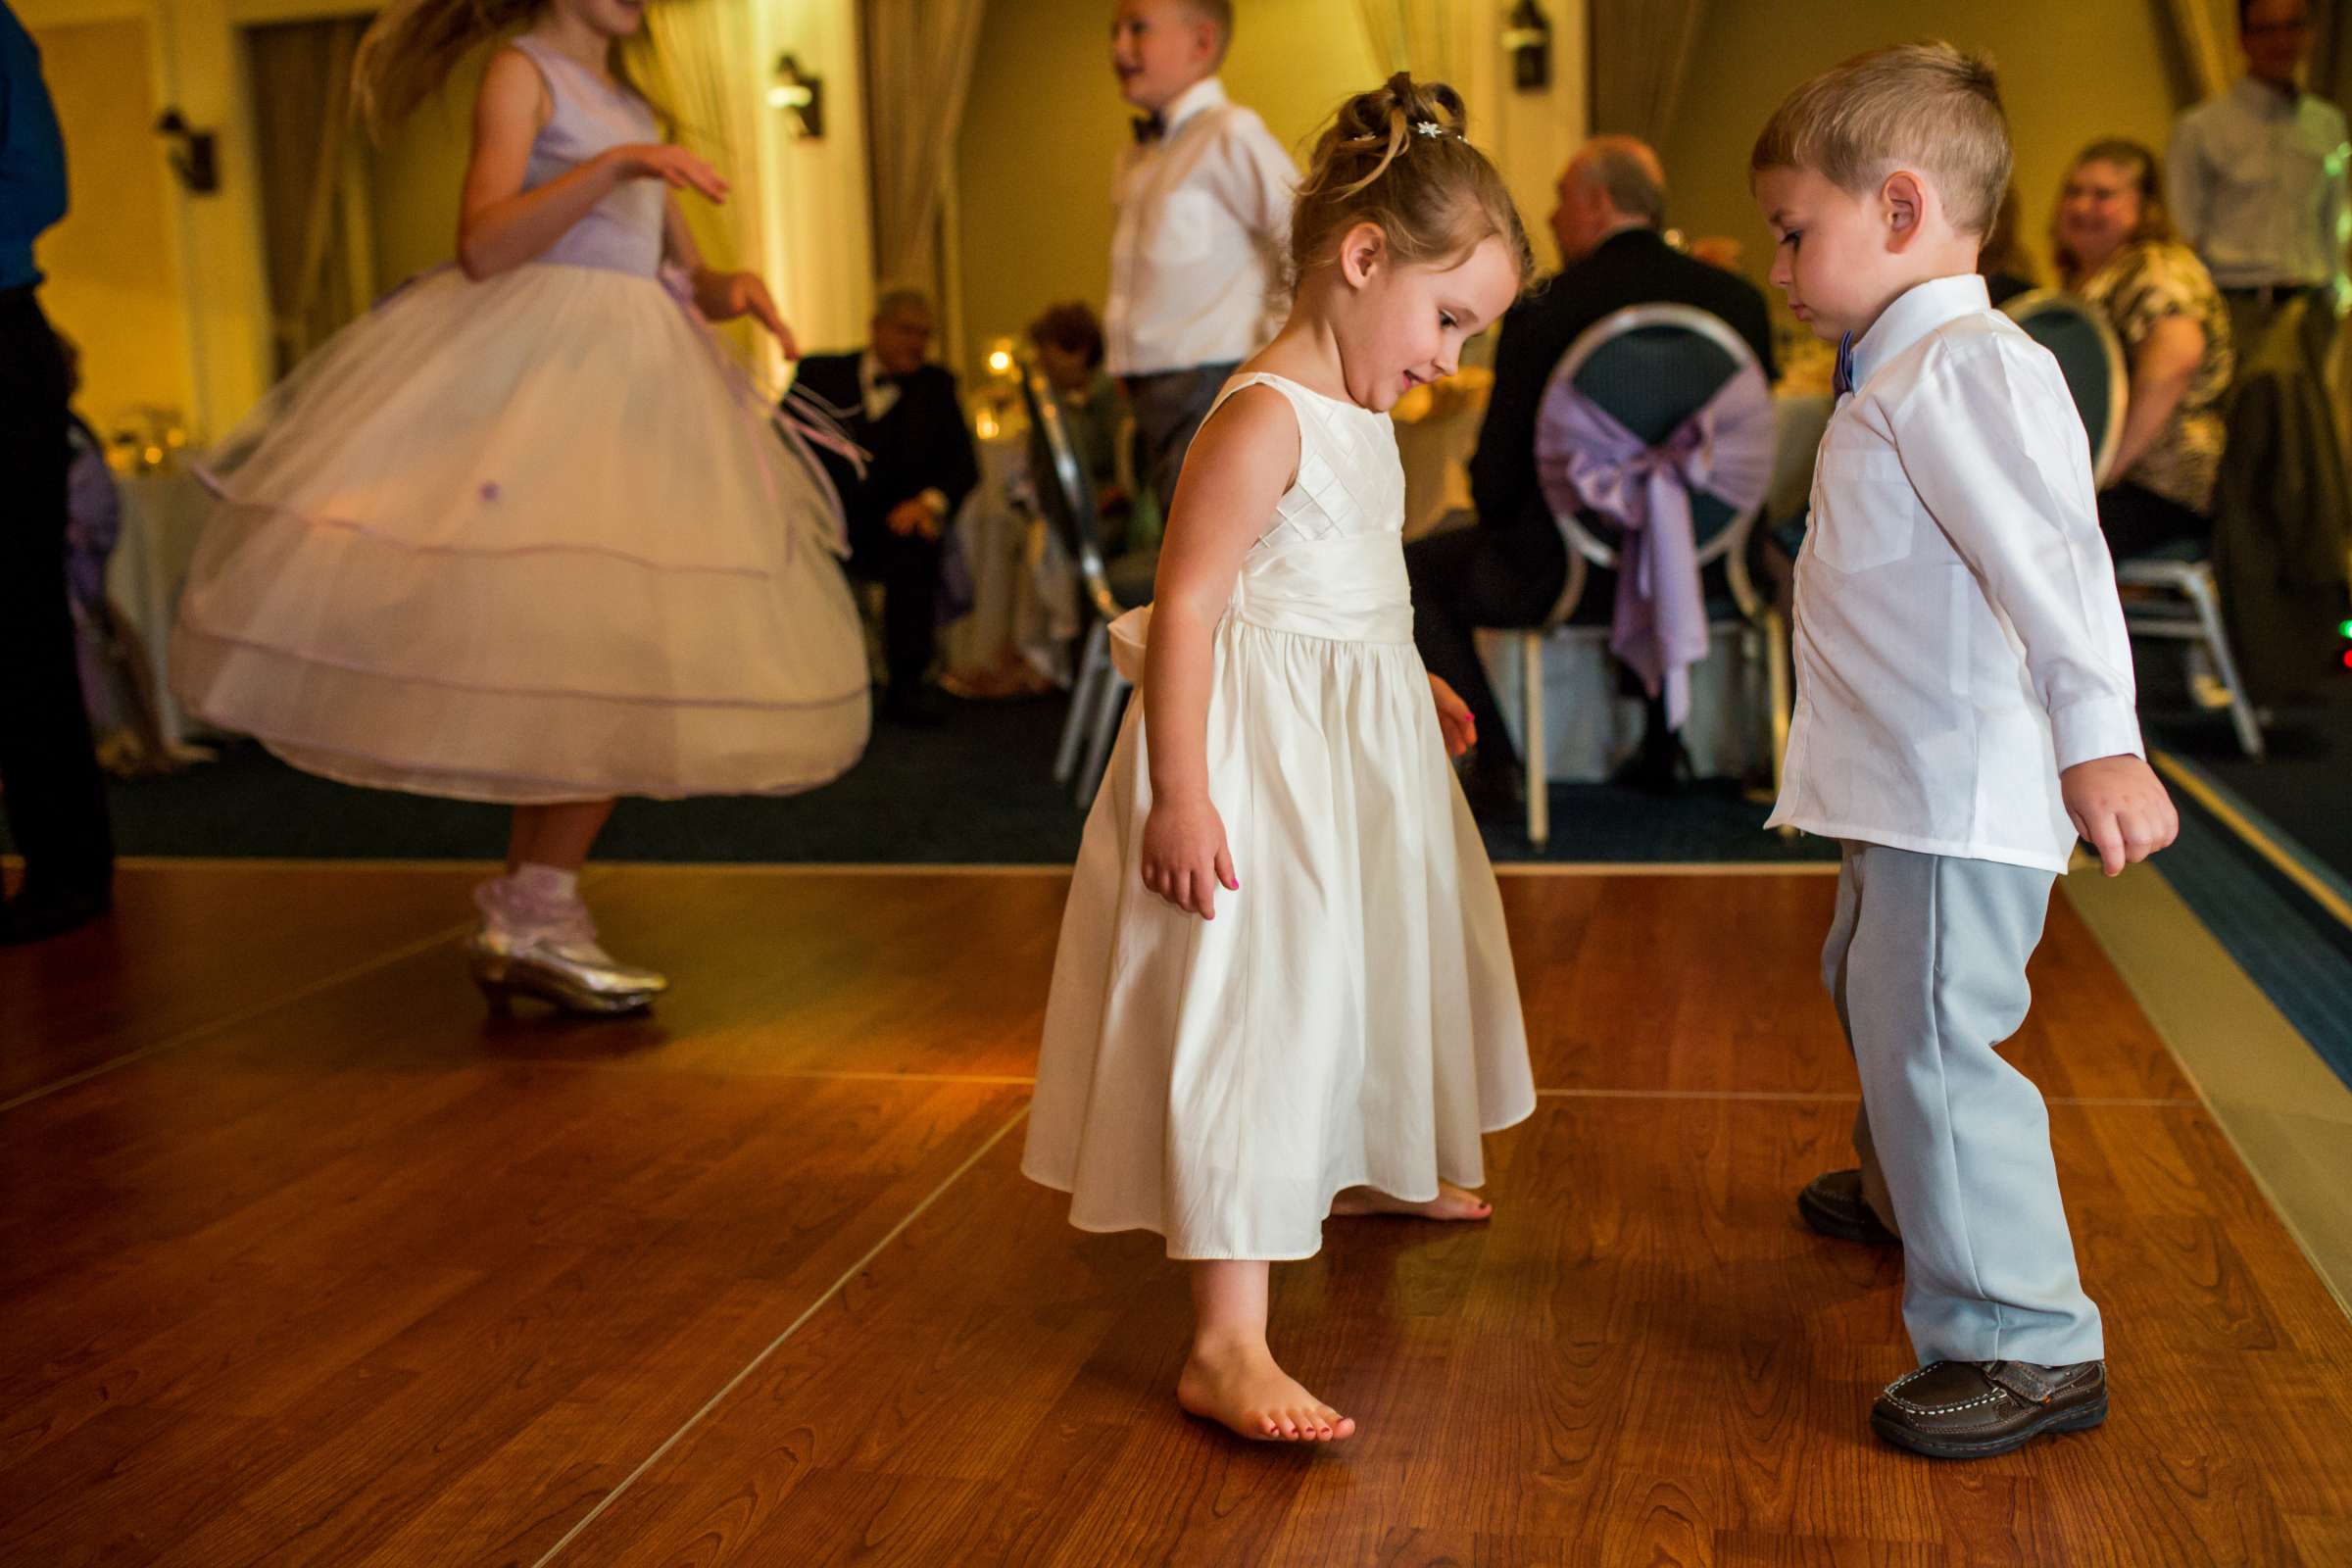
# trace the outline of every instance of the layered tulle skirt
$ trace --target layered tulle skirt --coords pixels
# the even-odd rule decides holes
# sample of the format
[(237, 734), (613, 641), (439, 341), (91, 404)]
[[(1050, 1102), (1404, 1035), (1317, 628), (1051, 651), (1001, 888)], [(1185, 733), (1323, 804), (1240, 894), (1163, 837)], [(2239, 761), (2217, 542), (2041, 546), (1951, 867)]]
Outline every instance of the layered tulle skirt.
[(1440, 1178), (1472, 1188), (1485, 1180), (1480, 1135), (1525, 1118), (1536, 1102), (1498, 887), (1444, 748), (1423, 665), (1409, 640), (1409, 606), (1401, 638), (1372, 642), (1277, 630), (1231, 615), (1217, 629), (1207, 741), (1211, 800), (1222, 816), (1241, 891), (1218, 891), (1213, 921), (1175, 911), (1140, 882), (1141, 838), (1152, 801), (1143, 704), (1132, 705), (1084, 835), (1060, 935), (1023, 1166), (1031, 1179), (1071, 1193), (1070, 1221), (1084, 1230), (1156, 1230), (1173, 1257), (1287, 1259), (1314, 1254), (1335, 1194), (1360, 1184), (1414, 1200), (1437, 1197)]
[(708, 329), (655, 278), (595, 269), (534, 264), (475, 283), (452, 269), (421, 279), (335, 337), (296, 370), (207, 464), (218, 501), (201, 537), (172, 640), (172, 684), (189, 709), (217, 727), (256, 736), (294, 766), (352, 783), (504, 803), (800, 791), (833, 779), (858, 759), (868, 735), (868, 684), (860, 625), (841, 569), (839, 502), (808, 450), (779, 429)]

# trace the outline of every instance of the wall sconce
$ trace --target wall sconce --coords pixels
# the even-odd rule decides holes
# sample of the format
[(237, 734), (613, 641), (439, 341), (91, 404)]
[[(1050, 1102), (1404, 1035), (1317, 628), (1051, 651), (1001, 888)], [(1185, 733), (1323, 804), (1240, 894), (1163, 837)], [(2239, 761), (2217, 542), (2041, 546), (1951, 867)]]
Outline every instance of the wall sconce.
[(1518, 89), (1531, 91), (1544, 90), (1550, 85), (1550, 58), (1551, 24), (1536, 0), (1520, 0), (1507, 17), (1500, 42), (1513, 61), (1514, 84)]
[(795, 55), (787, 53), (779, 59), (776, 69), (776, 84), (770, 87), (766, 96), (769, 107), (787, 112), (795, 136), (802, 139), (821, 139), (823, 132), (823, 83), (818, 76), (803, 72)]
[(177, 109), (165, 111), (155, 126), (156, 133), (171, 141), (170, 164), (185, 189), (194, 194), (212, 194), (219, 188), (215, 133), (194, 130)]

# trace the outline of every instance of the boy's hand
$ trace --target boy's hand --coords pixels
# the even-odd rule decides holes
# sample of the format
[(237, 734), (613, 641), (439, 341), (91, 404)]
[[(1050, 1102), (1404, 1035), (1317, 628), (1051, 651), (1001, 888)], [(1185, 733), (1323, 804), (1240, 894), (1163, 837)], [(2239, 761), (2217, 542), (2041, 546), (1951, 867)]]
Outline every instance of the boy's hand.
[(1467, 706), (1446, 681), (1432, 673), (1428, 678), (1448, 756), (1458, 758), (1476, 744), (1475, 719)]
[(2105, 873), (2111, 877), (2173, 843), (2178, 834), (2179, 816), (2159, 779), (2143, 760), (2127, 754), (2085, 761), (2061, 771), (2062, 800), (2075, 828), (2100, 854)]

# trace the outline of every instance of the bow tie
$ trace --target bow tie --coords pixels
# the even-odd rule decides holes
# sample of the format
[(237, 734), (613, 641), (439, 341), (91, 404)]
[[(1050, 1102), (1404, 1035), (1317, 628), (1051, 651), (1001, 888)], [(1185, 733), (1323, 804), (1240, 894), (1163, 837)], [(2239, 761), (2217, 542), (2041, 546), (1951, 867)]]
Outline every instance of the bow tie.
[(1164, 117), (1158, 114), (1134, 118), (1130, 124), (1136, 144), (1148, 144), (1160, 140), (1165, 136), (1167, 127)]
[(1853, 355), (1853, 338), (1851, 333), (1847, 333), (1841, 339), (1838, 352), (1833, 380), (1833, 398), (1842, 397), (1855, 390)]

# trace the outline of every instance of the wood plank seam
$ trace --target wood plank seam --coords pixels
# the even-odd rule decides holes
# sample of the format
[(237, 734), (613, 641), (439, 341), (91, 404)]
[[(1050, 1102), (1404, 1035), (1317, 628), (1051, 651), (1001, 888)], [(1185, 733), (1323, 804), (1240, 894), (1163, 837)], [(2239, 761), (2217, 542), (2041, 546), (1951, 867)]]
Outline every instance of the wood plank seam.
[(778, 1349), (971, 1170), (1030, 1113), (1024, 1104), (844, 1272), (796, 1318), (606, 1494), (536, 1561), (532, 1568), (545, 1568), (569, 1546), (642, 1476), (702, 1422)]
[(20, 1094), (0, 1103), (0, 1114), (146, 1059), (179, 1049), (213, 1034), (240, 1025), (372, 972), (458, 940), (475, 928), (474, 920), (442, 928), (429, 936), (372, 956), (237, 1011), (201, 1023), (174, 1035)]

